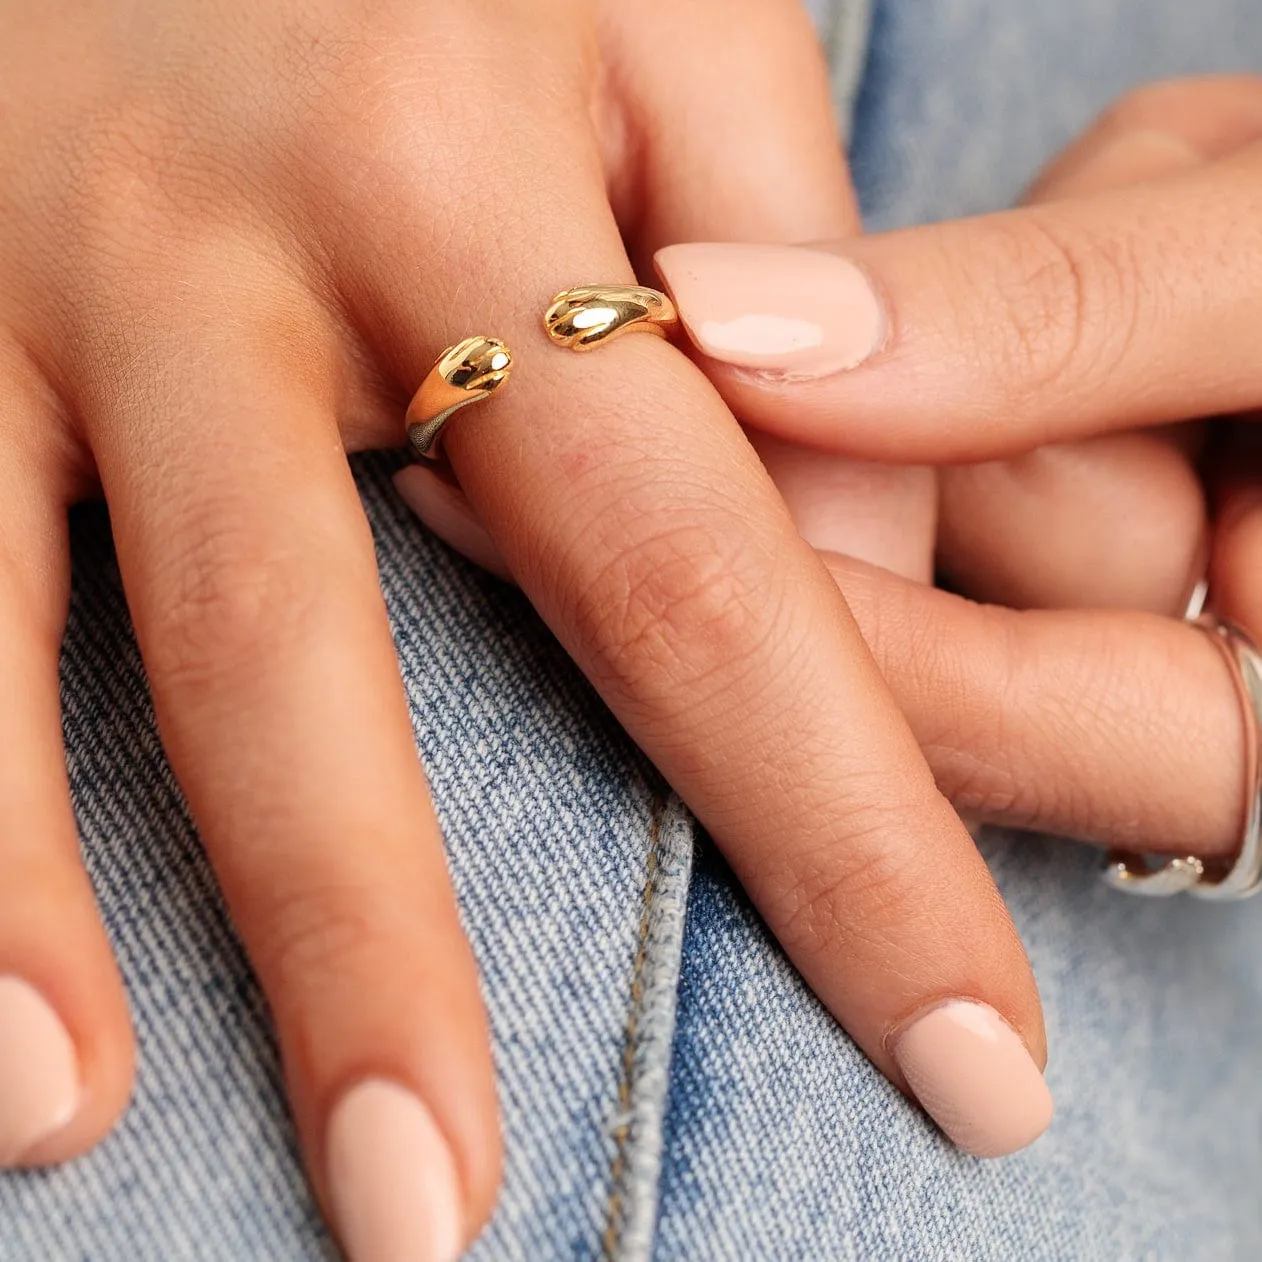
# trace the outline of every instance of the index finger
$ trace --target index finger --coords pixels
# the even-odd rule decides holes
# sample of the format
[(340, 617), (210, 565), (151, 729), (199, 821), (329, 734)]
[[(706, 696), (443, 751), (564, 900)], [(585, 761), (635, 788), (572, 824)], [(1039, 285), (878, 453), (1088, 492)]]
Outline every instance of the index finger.
[(692, 363), (660, 339), (632, 334), (585, 356), (559, 350), (541, 331), (541, 314), (556, 291), (571, 285), (634, 280), (607, 201), (593, 138), (556, 128), (531, 138), (538, 169), (517, 176), (512, 215), (489, 250), (463, 215), (464, 265), (437, 271), (416, 253), (418, 225), (402, 225), (394, 257), (412, 265), (375, 270), (371, 301), (378, 328), (400, 331), (392, 347), (411, 382), (420, 381), (444, 345), (474, 332), (501, 337), (514, 351), (514, 378), (478, 415), (462, 414), (445, 431), (445, 448), (466, 493), (527, 594), (625, 727), (679, 791), (721, 847), (798, 968), (878, 1067), (914, 1092), (955, 1140), (978, 1154), (997, 1155), (1032, 1141), (1050, 1119), (1050, 1101), (1040, 1073), (1045, 1041), (1036, 991), (1020, 942), (971, 839), (940, 793), (827, 571), (802, 539), (732, 415)]

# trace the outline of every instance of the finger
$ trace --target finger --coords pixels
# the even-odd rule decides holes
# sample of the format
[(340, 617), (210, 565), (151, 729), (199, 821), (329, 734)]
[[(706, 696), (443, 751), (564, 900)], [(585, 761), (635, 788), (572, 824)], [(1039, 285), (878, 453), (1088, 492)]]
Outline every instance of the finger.
[(394, 485), (410, 508), (435, 535), (476, 565), (507, 581), (514, 581), (504, 557), (454, 479), (422, 464), (412, 464), (393, 476)]
[[(1174, 621), (1124, 612), (1021, 612), (984, 606), (906, 581), (855, 559), (824, 555), (945, 793), (964, 817), (1154, 853), (1226, 854), (1239, 842), (1244, 756), (1238, 698), (1220, 657), (1201, 633)], [(461, 552), (474, 550), (471, 509), (466, 508), (442, 522), (443, 537)]]
[[(1194, 441), (1183, 431), (1163, 430), (1101, 436), (1078, 444), (1049, 446), (1010, 461), (943, 469), (939, 564), (959, 589), (979, 599), (1021, 607), (1129, 607), (1173, 614), (1186, 609), (1192, 588), (1206, 576), (1208, 536)], [(1100, 192), (1194, 168), (1262, 135), (1262, 79), (1228, 77), (1177, 81), (1145, 87), (1123, 98), (1048, 168), (1027, 196), (1033, 202)]]
[[(608, 73), (633, 78), (638, 87), (630, 118), (605, 118), (612, 195), (620, 223), (632, 224), (632, 260), (648, 260), (658, 247), (676, 240), (711, 239), (796, 241), (847, 236), (860, 231), (859, 215), (839, 144), (826, 75), (814, 30), (798, 0), (757, 0), (742, 11), (742, 20), (716, 33), (708, 4), (651, 2), (633, 7), (609, 3), (602, 12), (606, 46), (621, 56)], [(748, 435), (803, 535), (812, 545), (855, 555), (926, 582), (931, 574), (937, 488), (932, 471), (830, 458), (755, 429)], [(423, 470), (402, 474), (396, 484), (425, 524), (476, 563), (504, 577), (503, 560), (452, 481)], [(700, 65), (689, 53), (691, 29), (711, 53)], [(621, 177), (628, 147), (641, 154), (631, 181)], [(456, 499), (461, 506), (458, 523), (452, 519)]]
[(974, 604), (954, 595), (916, 585), (852, 560), (828, 555), (828, 563), (909, 720), (944, 793), (970, 818), (1152, 853), (1226, 855), (1238, 847), (1243, 827), (1245, 744), (1239, 700), (1230, 674), (1208, 637), (1185, 622), (1136, 612), (1018, 611)]
[(1183, 78), (1147, 84), (1125, 95), (1040, 173), (1023, 200), (1033, 203), (1103, 191), (1173, 174), (1230, 154), (1262, 135), (1262, 78), (1244, 75), (1220, 75)]
[[(375, 313), (370, 328), (401, 380), (419, 382), (445, 344), (481, 329), (503, 338), (515, 352), (514, 376), (476, 418), (456, 417), (443, 438), (457, 478), (523, 589), (630, 733), (698, 814), (810, 984), (881, 1069), (917, 1091), (956, 1137), (975, 1150), (994, 1153), (1025, 1144), (1047, 1124), (1050, 1106), (1036, 1063), (1044, 1059), (1042, 1025), (1028, 963), (972, 841), (939, 793), (827, 573), (801, 539), (732, 417), (693, 366), (660, 338), (631, 334), (583, 356), (548, 343), (539, 321), (554, 292), (575, 280), (629, 283), (632, 273), (606, 198), (601, 156), (593, 136), (563, 126), (584, 116), (576, 107), (531, 132), (532, 165), (513, 164), (511, 134), (503, 154), (481, 152), (478, 161), (516, 174), (511, 224), (499, 223), (494, 250), (425, 216), (407, 211), (361, 266), (374, 277), (371, 291), (355, 291), (355, 268), (344, 275), (355, 309)], [(954, 997), (986, 1006), (1007, 1033), (988, 1047), (1012, 1069), (1013, 1091), (1000, 1103), (967, 1096), (943, 1057), (936, 1086), (898, 1066), (901, 1032)], [(422, 266), (425, 230), (458, 243), (442, 268)], [(521, 86), (523, 119), (539, 91), (527, 74)], [(383, 270), (385, 257), (412, 262)]]
[(125, 1107), (132, 1083), (134, 1047), (123, 991), (81, 859), (67, 780), (60, 709), (59, 656), (69, 591), (69, 548), (65, 516), (70, 492), (42, 437), (61, 431), (63, 423), (45, 397), (6, 372), (0, 394), (0, 660), (0, 898), (0, 1166), (49, 1164), (77, 1155), (104, 1136)]
[(1047, 446), (1015, 459), (942, 470), (938, 553), (941, 568), (958, 590), (979, 600), (1021, 608), (1133, 608), (1175, 616), (1186, 608), (1193, 588), (1206, 572), (1208, 541), (1202, 492), (1195, 466), (1175, 433), (1144, 431)]
[[(276, 1019), (292, 1104), (315, 1186), (351, 1257), (453, 1257), (490, 1211), (498, 1159), (492, 1075), (473, 962), (461, 934), (438, 831), (418, 761), (378, 583), (372, 542), (339, 441), (335, 333), (293, 286), (274, 278), (249, 247), (222, 243), (213, 264), (233, 265), (178, 285), (179, 306), (146, 291), (146, 335), (128, 347), (128, 378), (88, 401), (91, 433), (111, 511), (124, 578), (166, 745)], [(299, 330), (309, 355), (300, 366), (277, 360), (267, 328)], [(249, 293), (231, 293), (224, 276), (251, 276)]]
[[(737, 260), (731, 246), (672, 247), (658, 256), (686, 323), (704, 349), (727, 366), (709, 368), (733, 408), (784, 437), (869, 459), (971, 463), (1017, 454), (1045, 444), (1203, 415), (1244, 411), (1262, 402), (1262, 381), (1252, 369), (1248, 331), (1260, 314), (1262, 236), (1255, 205), (1262, 169), (1262, 147), (1254, 145), (1200, 169), (1135, 188), (807, 250), (755, 250)], [(776, 342), (742, 343), (751, 309), (760, 312), (758, 328), (778, 328)]]
[[(858, 209), (838, 136), (827, 73), (816, 33), (800, 0), (745, 0), (738, 19), (716, 28), (709, 0), (642, 0), (634, 6), (609, 2), (602, 11), (609, 46), (623, 59), (610, 69), (635, 84), (628, 125), (612, 134), (632, 137), (638, 154), (633, 185), (615, 186), (620, 222), (633, 225), (628, 248), (642, 275), (657, 248), (687, 240), (778, 242), (844, 238), (861, 232)], [(835, 549), (927, 581), (932, 571), (935, 482), (930, 470), (837, 460), (756, 431), (750, 438), (786, 502), (801, 534), (815, 546)], [(697, 46), (708, 49), (704, 60), (695, 56)]]
[[(1219, 656), (1200, 633), (1169, 620), (1123, 613), (1020, 612), (984, 606), (903, 580), (855, 559), (824, 555), (944, 791), (965, 817), (1153, 852), (1221, 854), (1239, 841), (1244, 750), (1237, 695)], [(480, 529), (466, 503), (436, 524), (436, 533), (479, 564)], [(1251, 581), (1262, 560), (1262, 508), (1253, 538)]]
[(1210, 587), (1215, 611), (1249, 631), (1256, 638), (1262, 638), (1262, 461), (1262, 452), (1255, 417), (1226, 427), (1221, 443), (1213, 453), (1209, 480), (1214, 506), (1213, 551), (1209, 574)]

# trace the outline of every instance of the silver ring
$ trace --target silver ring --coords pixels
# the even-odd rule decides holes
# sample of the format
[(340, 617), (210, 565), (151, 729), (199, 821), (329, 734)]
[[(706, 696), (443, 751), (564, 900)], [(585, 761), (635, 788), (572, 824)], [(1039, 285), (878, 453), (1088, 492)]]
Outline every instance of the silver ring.
[(1232, 861), (1183, 856), (1152, 866), (1143, 856), (1121, 851), (1110, 851), (1102, 877), (1110, 887), (1131, 894), (1156, 897), (1185, 893), (1205, 900), (1224, 901), (1244, 899), (1262, 892), (1262, 769), (1259, 733), (1262, 728), (1262, 654), (1249, 636), (1238, 627), (1209, 613), (1194, 618), (1193, 625), (1204, 631), (1219, 650), (1229, 669), (1240, 701), (1245, 730), (1246, 783), (1245, 790), (1245, 820), (1239, 852)]

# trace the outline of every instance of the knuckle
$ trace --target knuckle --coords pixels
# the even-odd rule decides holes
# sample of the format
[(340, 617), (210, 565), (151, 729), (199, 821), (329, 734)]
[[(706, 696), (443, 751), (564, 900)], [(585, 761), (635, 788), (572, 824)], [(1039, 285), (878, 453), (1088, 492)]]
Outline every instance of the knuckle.
[(1027, 404), (1031, 393), (1057, 399), (1059, 406), (1094, 391), (1120, 361), (1136, 334), (1141, 300), (1141, 279), (1129, 238), (1094, 233), (1053, 213), (1025, 212), (1008, 220), (996, 235), (988, 264), (1003, 313), (1006, 336), (994, 344), (1002, 358), (1002, 376), (1013, 392), (1004, 402), (1015, 407)]
[(114, 257), (125, 267), (138, 250), (158, 252), (163, 242), (179, 230), (183, 217), (171, 203), (171, 194), (191, 167), (187, 157), (187, 143), (177, 134), (178, 129), (156, 101), (134, 98), (117, 104), (103, 116), (92, 121), (69, 147), (68, 162), (72, 166), (74, 219), (81, 241), (95, 259), (105, 262)]
[[(1193, 149), (1208, 156), (1219, 148), (1219, 141), (1233, 136), (1246, 137), (1257, 132), (1256, 109), (1262, 98), (1262, 78), (1255, 74), (1235, 74), (1180, 77), (1153, 81), (1130, 90), (1115, 100), (1102, 115), (1094, 130), (1105, 135), (1135, 131), (1164, 131), (1183, 140)], [(1219, 137), (1215, 138), (1216, 127), (1222, 129)]]
[(696, 519), (660, 527), (631, 542), (621, 541), (610, 546), (607, 559), (584, 589), (577, 617), (588, 633), (599, 660), (608, 666), (632, 695), (667, 691), (683, 683), (695, 685), (711, 678), (728, 684), (754, 661), (777, 630), (780, 586), (772, 551), (750, 535), (748, 526), (710, 508), (694, 515)]
[(1131, 89), (1120, 96), (1107, 107), (1100, 119), (1101, 126), (1110, 130), (1125, 131), (1160, 127), (1164, 124), (1181, 121), (1188, 105), (1187, 96), (1193, 84), (1187, 80), (1167, 79), (1154, 81)]
[(282, 894), (273, 894), (255, 935), (254, 952), (266, 974), (271, 992), (276, 995), (309, 993), (313, 981), (358, 969), (383, 937), (382, 923), (371, 902), (342, 883), (325, 886), (309, 884)]
[(182, 544), (176, 545), (153, 578), (152, 588), (163, 597), (146, 611), (144, 641), (149, 670), (163, 687), (202, 693), (234, 684), (258, 683), (260, 672), (307, 636), (321, 592), (321, 581), (309, 558), (291, 545), (272, 542), (232, 520), (247, 515), (224, 511), (222, 506), (212, 514), (202, 512), (181, 523)]
[[(1022, 613), (973, 605), (973, 625), (969, 638), (961, 643), (939, 636), (931, 626), (917, 641), (920, 647), (908, 653), (937, 697), (950, 699), (950, 705), (930, 708), (932, 719), (917, 726), (917, 736), (940, 791), (964, 817), (1016, 823), (1039, 817), (1047, 790), (1046, 777), (1031, 777), (1020, 770), (1027, 759), (1025, 721), (1030, 711), (1028, 648), (1021, 634)], [(977, 662), (984, 662), (984, 674), (979, 677)]]

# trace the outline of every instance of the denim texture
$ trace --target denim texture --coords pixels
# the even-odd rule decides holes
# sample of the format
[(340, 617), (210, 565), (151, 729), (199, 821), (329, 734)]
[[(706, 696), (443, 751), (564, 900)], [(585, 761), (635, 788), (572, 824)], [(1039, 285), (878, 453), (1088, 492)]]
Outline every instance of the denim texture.
[[(397, 456), (358, 459), (358, 483), (368, 508), (418, 741), (447, 841), (455, 886), (478, 961), (491, 1021), (506, 1143), (505, 1181), (497, 1215), (470, 1255), (485, 1260), (646, 1256), (653, 1229), (660, 1144), (693, 824), (517, 592), (473, 569), (420, 529), (388, 484)], [(63, 697), (71, 779), (85, 854), (129, 993), (141, 1053), (135, 1100), (120, 1127), (94, 1152), (57, 1170), (0, 1176), (0, 1260), (7, 1262), (279, 1262), (334, 1257), (300, 1172), (267, 1015), (159, 745), (102, 509), (74, 515), (75, 591), (63, 667)]]
[[(469, 1255), (480, 1262), (522, 1259), (1148, 1259), (1215, 1262), (1262, 1255), (1262, 907), (1127, 902), (1098, 886), (1091, 853), (1040, 839), (990, 837), (987, 852), (1029, 945), (1046, 1001), (1059, 1115), (1051, 1134), (1025, 1156), (988, 1165), (958, 1155), (868, 1065), (804, 988), (706, 843), (693, 866), (693, 824), (518, 594), (475, 571), (423, 532), (395, 500), (387, 479), (398, 458), (378, 455), (354, 462), (373, 529), (420, 752), (433, 786), (466, 926), (479, 961), (491, 1022), (507, 1151), (506, 1179), (494, 1220)], [(268, 1019), (158, 743), (101, 510), (75, 514), (75, 599), (62, 672), (68, 757), (83, 846), (130, 996), (141, 1051), (136, 1097), (122, 1125), (96, 1152), (59, 1170), (0, 1177), (0, 1262), (304, 1262), (333, 1256), (298, 1168)], [(1186, 69), (1262, 64), (1257, 0), (1209, 0), (1192, 11), (1173, 0), (897, 0), (876, 6), (851, 146), (864, 204), (876, 225), (1004, 204), (1057, 144), (1125, 83)], [(868, 5), (839, 1), (827, 9), (840, 102), (853, 96)]]

